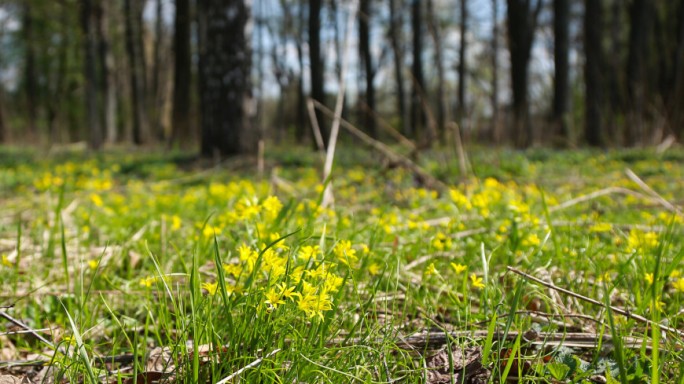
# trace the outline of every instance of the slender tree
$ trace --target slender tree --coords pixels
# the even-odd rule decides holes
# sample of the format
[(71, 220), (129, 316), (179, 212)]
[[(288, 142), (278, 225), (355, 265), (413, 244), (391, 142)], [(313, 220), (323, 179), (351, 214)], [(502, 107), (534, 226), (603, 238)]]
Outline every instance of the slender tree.
[(306, 98), (304, 86), (305, 71), (304, 60), (304, 52), (303, 47), (305, 39), (304, 37), (306, 16), (306, 7), (301, 4), (299, 6), (298, 18), (300, 27), (297, 29), (296, 40), (297, 60), (298, 58), (299, 75), (297, 81), (297, 124), (295, 128), (295, 138), (298, 143), (303, 143), (306, 137), (310, 137), (311, 130), (307, 130), (308, 124), (306, 116)]
[(492, 21), (493, 21), (491, 53), (492, 65), (492, 82), (491, 86), (492, 90), (491, 95), (492, 117), (492, 125), (491, 129), (492, 139), (493, 143), (499, 143), (501, 139), (501, 136), (499, 120), (499, 105), (498, 101), (499, 97), (499, 79), (498, 62), (499, 40), (498, 0), (492, 0)]
[[(413, 39), (413, 59), (411, 71), (412, 79), (411, 104), (411, 132), (415, 137), (422, 132), (426, 119), (423, 104), (423, 96), (425, 91), (424, 82), (422, 56), (423, 49), (422, 6), (421, 0), (411, 0), (411, 20)], [(427, 143), (431, 142), (432, 138), (427, 138)]]
[(97, 62), (96, 19), (95, 10), (93, 0), (82, 0), (81, 8), (82, 21), (82, 25), (84, 36), (84, 51), (85, 91), (86, 113), (86, 122), (89, 134), (89, 144), (92, 149), (98, 149), (102, 146), (103, 137), (97, 103), (98, 95)]
[(403, 72), (403, 64), (404, 54), (402, 44), (401, 34), (403, 23), (401, 10), (401, 4), (404, 0), (388, 0), (390, 18), (389, 33), (390, 42), (393, 53), (394, 73), (395, 77), (396, 89), (397, 116), (400, 116), (401, 122), (401, 130), (404, 135), (409, 135), (411, 131), (409, 126), (410, 121), (408, 117), (405, 96)]
[(117, 141), (118, 137), (116, 122), (116, 109), (117, 103), (115, 79), (115, 75), (114, 56), (111, 48), (109, 27), (110, 11), (110, 3), (107, 1), (100, 1), (97, 5), (97, 27), (99, 68), (101, 68), (101, 75), (100, 77), (103, 100), (105, 141), (109, 143), (113, 143)]
[(373, 64), (370, 47), (371, 4), (371, 0), (361, 0), (359, 11), (359, 44), (361, 63), (361, 70), (364, 75), (365, 83), (365, 92), (363, 99), (366, 105), (361, 108), (364, 118), (364, 125), (370, 136), (376, 138), (377, 134), (373, 114), (376, 110), (375, 103), (375, 92), (374, 81), (375, 71)]
[(552, 116), (552, 122), (555, 127), (554, 132), (559, 138), (567, 140), (569, 136), (568, 128), (567, 115), (569, 100), (569, 27), (570, 23), (569, 16), (570, 11), (568, 0), (554, 0), (553, 7), (554, 19), (553, 23), (554, 33), (554, 86)]
[(646, 96), (646, 72), (648, 69), (646, 64), (647, 56), (649, 52), (648, 45), (648, 37), (651, 26), (652, 16), (651, 0), (634, 0), (631, 5), (630, 16), (629, 48), (627, 62), (627, 87), (629, 98), (628, 113), (630, 122), (627, 126), (627, 131), (626, 144), (633, 146), (638, 144), (645, 138), (644, 119)]
[(199, 85), (201, 120), (201, 155), (208, 158), (229, 156), (247, 152), (252, 149), (251, 133), (248, 129), (250, 117), (246, 108), (250, 90), (250, 75), (251, 67), (249, 47), (245, 29), (250, 18), (248, 9), (244, 0), (205, 0), (198, 3), (198, 18), (200, 45), (199, 60)]
[(190, 97), (192, 70), (191, 57), (190, 24), (191, 24), (190, 13), (190, 0), (176, 0), (176, 11), (174, 19), (174, 35), (173, 39), (174, 55), (173, 96), (172, 129), (172, 143), (187, 149), (195, 140), (192, 134), (192, 130), (190, 116)]
[[(311, 85), (311, 95), (312, 99), (325, 105), (324, 76), (324, 61), (321, 52), (321, 39), (320, 35), (321, 29), (321, 20), (322, 0), (309, 0), (309, 27), (308, 32), (309, 36), (309, 46)], [(316, 110), (316, 115), (323, 139), (324, 145), (327, 147), (329, 136), (329, 130), (326, 124), (323, 123), (323, 114), (318, 110)]]
[(601, 46), (602, 38), (602, 11), (600, 2), (595, 0), (585, 0), (584, 34), (585, 56), (585, 107), (586, 111), (585, 120), (585, 138), (588, 145), (595, 146), (599, 146), (603, 145), (602, 128), (603, 93), (602, 92), (602, 50)]
[(459, 124), (463, 127), (463, 122), (465, 121), (466, 99), (467, 71), (467, 45), (468, 21), (468, 4), (467, 0), (460, 0), (460, 11), (461, 15), (460, 32), (459, 60), (458, 65), (458, 102), (457, 115), (459, 120)]
[(534, 139), (532, 127), (529, 121), (528, 90), (528, 68), (531, 55), (531, 50), (539, 16), (542, 8), (543, 0), (538, 0), (534, 3), (530, 0), (507, 0), (508, 8), (507, 8), (508, 42), (511, 60), (511, 77), (513, 101), (513, 128), (514, 142), (517, 147), (526, 147), (532, 144)]
[(439, 14), (435, 11), (434, 0), (427, 0), (428, 16), (428, 24), (434, 45), (434, 61), (437, 74), (437, 128), (442, 140), (445, 140), (447, 113), (447, 100), (445, 88), (445, 73), (442, 54), (443, 49)]
[(35, 138), (37, 134), (36, 122), (37, 114), (38, 94), (39, 88), (37, 82), (38, 76), (36, 64), (36, 38), (35, 33), (33, 3), (27, 1), (23, 6), (23, 18), (22, 22), (23, 36), (25, 44), (24, 69), (24, 83), (26, 99), (27, 133), (30, 140)]
[(131, 103), (133, 113), (132, 138), (134, 144), (139, 145), (143, 143), (146, 127), (144, 85), (145, 81), (144, 74), (144, 63), (140, 62), (143, 56), (141, 49), (142, 47), (138, 44), (139, 34), (142, 33), (140, 24), (138, 24), (139, 19), (137, 15), (138, 9), (137, 3), (141, 0), (124, 0), (124, 11), (126, 34), (125, 32), (126, 48), (128, 58), (130, 75)]
[(164, 57), (165, 48), (163, 11), (164, 13), (163, 0), (156, 0), (155, 5), (155, 11), (154, 46), (152, 72), (152, 85), (150, 95), (151, 95), (153, 119), (153, 128), (156, 138), (160, 141), (164, 141), (166, 135), (163, 122), (163, 107), (165, 100), (164, 83), (166, 68)]

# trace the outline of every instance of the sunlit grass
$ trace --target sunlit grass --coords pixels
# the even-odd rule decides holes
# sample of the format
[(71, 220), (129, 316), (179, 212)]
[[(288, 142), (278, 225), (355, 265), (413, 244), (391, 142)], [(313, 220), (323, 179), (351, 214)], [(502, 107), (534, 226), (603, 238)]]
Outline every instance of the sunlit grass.
[[(413, 335), (442, 333), (450, 351), (477, 346), (489, 380), (544, 378), (580, 380), (596, 374), (615, 380), (677, 381), (682, 374), (681, 335), (662, 333), (657, 324), (681, 329), (680, 307), (684, 290), (680, 216), (625, 175), (625, 169), (630, 168), (664, 199), (678, 205), (684, 197), (682, 157), (677, 151), (663, 159), (647, 152), (579, 153), (476, 151), (471, 155), (475, 175), (460, 184), (452, 173), (459, 167), (442, 161), (447, 155), (426, 156), (422, 165), (452, 186), (441, 191), (424, 189), (407, 169), (384, 169), (352, 150), (341, 153), (333, 179), (335, 206), (321, 207), (323, 188), (315, 157), (294, 160), (278, 151), (270, 155), (271, 172), (260, 177), (219, 167), (208, 171), (184, 171), (163, 155), (113, 156), (35, 160), (24, 164), (8, 162), (0, 171), (3, 219), (0, 223), (2, 305), (15, 305), (4, 311), (35, 329), (48, 328), (54, 348), (26, 337), (0, 338), (0, 348), (17, 347), (15, 361), (33, 354), (53, 363), (52, 375), (70, 380), (122, 380), (156, 372), (168, 379), (190, 382), (216, 382), (238, 372), (245, 382), (423, 381), (435, 371), (432, 347), (409, 347), (405, 340)], [(535, 284), (507, 271), (508, 265), (598, 302), (622, 308), (652, 321), (647, 324)], [(572, 334), (595, 334), (598, 346), (573, 345)], [(569, 342), (545, 342), (540, 335), (566, 334)], [(450, 352), (446, 369), (454, 375), (459, 363)]]

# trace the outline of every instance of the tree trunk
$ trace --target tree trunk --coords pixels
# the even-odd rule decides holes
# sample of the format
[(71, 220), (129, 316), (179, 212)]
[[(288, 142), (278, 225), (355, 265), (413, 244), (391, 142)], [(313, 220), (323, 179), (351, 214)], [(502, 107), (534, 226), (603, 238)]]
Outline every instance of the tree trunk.
[(248, 136), (249, 117), (246, 110), (250, 89), (250, 53), (245, 29), (249, 20), (249, 12), (244, 0), (206, 0), (198, 2), (198, 19), (200, 44), (199, 61), (199, 84), (201, 120), (201, 155), (206, 158), (224, 157), (244, 153), (251, 149), (251, 143)]
[(397, 1), (403, 0), (389, 0), (390, 24), (390, 41), (393, 53), (397, 100), (397, 116), (399, 116), (401, 121), (401, 130), (404, 135), (408, 136), (411, 134), (410, 123), (407, 113), (408, 109), (406, 105), (403, 72), (403, 59), (404, 57), (402, 45), (401, 32), (403, 24), (400, 10), (402, 7), (397, 5)]
[(138, 23), (137, 10), (137, 3), (142, 0), (124, 0), (124, 13), (126, 28), (126, 49), (129, 63), (131, 95), (131, 104), (133, 113), (132, 138), (134, 144), (139, 145), (143, 143), (146, 129), (145, 108), (143, 64), (141, 61), (143, 54), (138, 43), (139, 36), (142, 32)]
[(437, 131), (443, 143), (446, 139), (447, 99), (445, 89), (445, 73), (442, 55), (442, 40), (438, 14), (434, 11), (434, 0), (428, 0), (427, 4), (428, 10), (428, 16), (430, 33), (433, 39), (434, 45), (434, 60), (437, 73)]
[(468, 16), (468, 2), (465, 0), (461, 0), (460, 3), (461, 7), (460, 44), (459, 51), (458, 74), (458, 101), (457, 114), (458, 122), (461, 128), (459, 131), (463, 132), (465, 128), (464, 124), (466, 107), (467, 64), (466, 62), (467, 46)]
[(670, 101), (671, 119), (670, 125), (680, 140), (684, 139), (684, 115), (681, 106), (684, 100), (684, 1), (679, 1), (679, 12), (677, 24), (677, 41), (675, 53), (675, 61), (673, 64), (673, 78), (672, 83), (674, 87), (673, 95)]
[[(413, 58), (411, 74), (412, 78), (411, 107), (411, 132), (416, 139), (422, 132), (425, 126), (426, 121), (424, 108), (422, 104), (425, 91), (424, 85), (422, 59), (423, 41), (421, 0), (411, 0), (411, 19), (413, 39)], [(425, 143), (427, 146), (433, 139), (427, 136)]]
[(31, 5), (28, 1), (23, 8), (23, 21), (22, 26), (25, 45), (24, 75), (26, 98), (27, 133), (29, 142), (35, 140), (37, 133), (36, 121), (37, 115), (38, 91), (37, 80), (38, 76), (36, 68), (36, 51), (35, 42), (36, 38), (34, 28), (34, 18)]
[(554, 0), (553, 6), (554, 10), (554, 19), (553, 23), (554, 31), (554, 86), (552, 116), (552, 122), (555, 127), (554, 134), (559, 140), (566, 141), (569, 139), (567, 115), (569, 101), (568, 97), (569, 93), (569, 21), (569, 0)]
[(190, 35), (190, 0), (176, 0), (176, 12), (174, 20), (174, 36), (173, 40), (174, 52), (173, 104), (172, 121), (172, 144), (179, 144), (181, 148), (188, 149), (195, 142), (190, 119), (190, 95), (192, 71)]
[(108, 143), (114, 143), (118, 140), (118, 135), (116, 123), (116, 103), (117, 99), (116, 94), (114, 59), (110, 44), (109, 31), (109, 19), (110, 5), (108, 1), (102, 1), (98, 3), (97, 12), (97, 18), (99, 50), (99, 57), (100, 67), (102, 71), (101, 78), (101, 85), (103, 96), (105, 141)]
[(622, 18), (623, 8), (627, 4), (622, 0), (612, 0), (610, 7), (610, 50), (615, 53), (606, 57), (606, 64), (605, 81), (607, 92), (607, 103), (609, 107), (607, 119), (606, 135), (614, 139), (617, 144), (623, 144), (624, 136), (621, 132), (621, 127), (619, 126), (620, 118), (626, 112), (625, 103), (626, 90), (624, 77), (625, 73), (624, 68), (624, 59), (622, 54), (617, 54), (624, 52), (623, 33), (623, 23)]
[(305, 14), (305, 8), (300, 2), (298, 16), (299, 26), (296, 33), (296, 45), (299, 74), (297, 81), (297, 123), (295, 129), (295, 139), (297, 143), (303, 143), (307, 136), (310, 137), (311, 130), (307, 129), (308, 125), (306, 106), (306, 97), (304, 87), (305, 68), (303, 47), (304, 41), (304, 25), (306, 25)]
[(585, 122), (585, 138), (588, 145), (595, 146), (603, 146), (602, 133), (602, 116), (603, 106), (602, 83), (602, 49), (601, 45), (602, 39), (602, 11), (600, 2), (593, 0), (585, 0), (584, 36), (585, 40), (585, 107), (586, 111)]
[(165, 77), (165, 69), (163, 53), (166, 49), (164, 40), (163, 5), (163, 0), (156, 0), (155, 13), (155, 33), (152, 73), (152, 88), (151, 97), (153, 105), (152, 111), (154, 115), (153, 124), (155, 135), (160, 142), (164, 141), (166, 134), (163, 122), (163, 107), (165, 99), (165, 94), (163, 85)]
[[(324, 76), (324, 61), (321, 52), (321, 42), (320, 38), (321, 22), (321, 16), (322, 0), (309, 0), (309, 49), (310, 61), (311, 83), (311, 98), (325, 105)], [(329, 130), (323, 119), (323, 114), (316, 108), (316, 118), (317, 118), (324, 144), (326, 147), (329, 139)]]
[(375, 75), (370, 48), (370, 34), (371, 6), (370, 0), (361, 0), (359, 11), (359, 43), (361, 63), (361, 72), (364, 73), (365, 85), (365, 92), (363, 100), (366, 104), (362, 108), (364, 119), (364, 126), (367, 133), (373, 138), (377, 138), (377, 134), (376, 130), (375, 121), (373, 114), (375, 111), (375, 102), (374, 75)]
[(89, 133), (89, 144), (91, 148), (96, 150), (101, 147), (103, 139), (98, 103), (97, 53), (96, 28), (96, 18), (93, 0), (82, 0), (82, 26), (84, 34), (84, 55), (86, 118), (86, 122)]
[(492, 91), (491, 95), (492, 115), (492, 119), (491, 136), (494, 143), (499, 144), (501, 140), (501, 127), (499, 123), (499, 107), (498, 100), (499, 96), (498, 77), (499, 79), (498, 70), (499, 33), (498, 10), (498, 0), (492, 0), (492, 19), (493, 23), (492, 36)]
[(507, 18), (508, 28), (508, 38), (511, 61), (511, 77), (513, 100), (513, 141), (517, 148), (529, 147), (534, 141), (532, 128), (529, 118), (528, 93), (528, 66), (538, 18), (542, 4), (542, 0), (537, 0), (536, 5), (530, 10), (530, 1), (522, 0), (508, 0)]
[(630, 21), (629, 48), (627, 66), (627, 87), (629, 98), (629, 123), (627, 127), (627, 136), (626, 141), (628, 145), (633, 146), (642, 142), (645, 138), (644, 122), (646, 86), (645, 82), (646, 60), (648, 52), (648, 31), (651, 25), (651, 9), (649, 0), (633, 0), (630, 11)]

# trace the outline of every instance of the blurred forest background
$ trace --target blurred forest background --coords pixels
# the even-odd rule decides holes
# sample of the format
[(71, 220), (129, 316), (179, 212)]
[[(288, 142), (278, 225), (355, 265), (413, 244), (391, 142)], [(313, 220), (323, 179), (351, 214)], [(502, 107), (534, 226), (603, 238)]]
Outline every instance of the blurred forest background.
[(95, 150), (113, 144), (153, 146), (198, 150), (207, 157), (252, 152), (259, 140), (324, 146), (328, 139), (331, 116), (339, 94), (344, 94), (343, 118), (380, 141), (409, 140), (420, 149), (461, 141), (509, 145), (521, 148), (533, 146), (637, 146), (676, 142), (684, 136), (684, 0), (203, 0), (1, 0), (0, 9), (0, 141), (14, 145), (47, 145), (86, 142)]

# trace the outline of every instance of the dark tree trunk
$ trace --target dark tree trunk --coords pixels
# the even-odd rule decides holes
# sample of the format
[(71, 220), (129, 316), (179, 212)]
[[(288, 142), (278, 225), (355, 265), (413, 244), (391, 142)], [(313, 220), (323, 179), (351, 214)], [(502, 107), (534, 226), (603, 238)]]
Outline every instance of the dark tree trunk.
[(620, 118), (626, 111), (625, 105), (626, 91), (624, 77), (625, 73), (624, 68), (623, 18), (623, 8), (627, 4), (622, 0), (612, 0), (610, 7), (610, 51), (614, 52), (606, 58), (606, 66), (608, 67), (605, 73), (605, 82), (607, 90), (606, 101), (609, 107), (607, 119), (606, 135), (610, 137), (617, 143), (623, 144), (624, 135), (620, 134), (621, 129), (618, 125)]
[(308, 125), (306, 115), (306, 97), (304, 87), (304, 79), (305, 73), (303, 45), (304, 40), (304, 27), (306, 19), (305, 14), (306, 7), (300, 3), (298, 8), (298, 14), (299, 28), (297, 28), (296, 37), (296, 45), (299, 70), (299, 75), (297, 79), (297, 123), (295, 129), (295, 139), (297, 143), (303, 143), (306, 138), (311, 131), (307, 129)]
[(98, 44), (98, 48), (100, 67), (102, 71), (101, 76), (101, 87), (103, 96), (105, 141), (109, 143), (113, 143), (117, 141), (118, 135), (116, 124), (116, 97), (115, 74), (114, 59), (110, 44), (109, 23), (110, 2), (106, 1), (100, 1), (97, 8)]
[(401, 120), (401, 130), (404, 135), (410, 135), (411, 132), (409, 124), (410, 122), (407, 113), (408, 109), (406, 105), (403, 72), (403, 59), (404, 57), (402, 45), (401, 32), (403, 25), (401, 11), (401, 6), (397, 6), (397, 1), (403, 0), (389, 0), (390, 24), (390, 42), (393, 50), (394, 66), (397, 100), (397, 114)]
[(199, 89), (201, 105), (201, 155), (206, 158), (223, 157), (244, 153), (251, 149), (248, 127), (249, 119), (246, 108), (250, 90), (250, 53), (245, 29), (249, 19), (249, 12), (244, 0), (207, 0), (198, 2), (199, 35), (200, 41), (199, 64)]
[[(425, 112), (422, 103), (425, 90), (424, 86), (422, 56), (423, 47), (422, 14), (422, 7), (421, 0), (411, 0), (411, 19), (413, 39), (413, 58), (411, 74), (412, 78), (411, 107), (411, 132), (415, 138), (422, 133), (425, 125)], [(433, 140), (429, 136), (425, 142), (427, 146)]]
[[(312, 99), (325, 105), (324, 76), (324, 62), (321, 53), (321, 41), (320, 37), (321, 27), (321, 16), (322, 0), (309, 0), (309, 53), (310, 57), (311, 87), (311, 95)], [(326, 147), (329, 139), (329, 130), (323, 119), (323, 114), (316, 108), (316, 118), (317, 118), (324, 144)]]
[(499, 99), (499, 87), (498, 80), (499, 76), (498, 65), (499, 37), (498, 6), (498, 0), (492, 0), (492, 19), (493, 23), (492, 36), (492, 91), (491, 95), (492, 115), (492, 125), (491, 129), (492, 137), (492, 141), (497, 144), (501, 142), (501, 128), (500, 123), (498, 97)]
[(684, 139), (684, 111), (682, 111), (681, 105), (684, 104), (684, 1), (679, 0), (679, 12), (677, 24), (677, 40), (675, 54), (675, 61), (673, 65), (673, 76), (672, 83), (674, 87), (673, 95), (670, 101), (671, 119), (670, 125), (673, 129), (680, 140)]
[(36, 61), (36, 51), (35, 42), (36, 38), (34, 28), (34, 18), (30, 2), (24, 3), (23, 16), (23, 35), (25, 43), (25, 62), (24, 75), (26, 98), (27, 133), (29, 141), (35, 140), (37, 133), (36, 123), (37, 113), (38, 93)]
[(132, 138), (134, 144), (139, 145), (143, 143), (144, 139), (144, 132), (146, 131), (144, 85), (144, 70), (142, 60), (143, 52), (142, 54), (138, 40), (142, 32), (138, 23), (137, 11), (138, 3), (142, 0), (124, 0), (124, 13), (126, 28), (126, 49), (128, 58), (130, 75), (131, 103), (133, 113)]
[(508, 6), (507, 10), (508, 38), (511, 61), (511, 77), (513, 100), (513, 140), (516, 147), (522, 148), (530, 146), (534, 142), (532, 127), (529, 120), (528, 91), (528, 66), (537, 23), (543, 0), (538, 0), (531, 9), (530, 0), (507, 0)]
[(554, 133), (560, 140), (567, 141), (569, 137), (567, 115), (569, 100), (569, 26), (570, 22), (569, 7), (569, 0), (554, 0), (553, 6), (554, 18), (553, 24), (554, 28), (554, 88), (553, 97), (552, 120), (554, 127)]
[(375, 102), (374, 75), (375, 75), (370, 48), (370, 38), (371, 0), (361, 0), (359, 11), (359, 43), (361, 63), (361, 70), (364, 74), (365, 84), (365, 90), (364, 99), (365, 105), (361, 109), (363, 112), (365, 129), (372, 138), (377, 138), (375, 122), (373, 115), (375, 111)]
[(651, 24), (651, 11), (650, 0), (633, 0), (630, 11), (630, 22), (629, 49), (627, 63), (627, 87), (629, 98), (629, 123), (627, 127), (627, 134), (626, 143), (631, 146), (640, 144), (645, 138), (644, 122), (646, 87), (645, 81), (647, 68), (646, 63), (648, 51), (648, 34)]
[(195, 138), (192, 132), (190, 117), (190, 96), (192, 71), (191, 56), (190, 27), (191, 22), (190, 15), (190, 0), (176, 0), (176, 12), (174, 20), (174, 36), (173, 40), (174, 54), (173, 102), (172, 123), (172, 144), (177, 144), (184, 149), (188, 148), (195, 142)]
[(585, 122), (585, 138), (588, 145), (595, 146), (603, 146), (602, 127), (603, 96), (602, 93), (602, 50), (601, 44), (602, 40), (602, 15), (601, 2), (594, 0), (585, 0), (584, 36), (585, 54), (585, 107), (586, 111)]
[(49, 141), (53, 143), (60, 141), (60, 133), (58, 129), (58, 122), (59, 116), (64, 114), (66, 100), (65, 87), (67, 76), (69, 46), (70, 17), (74, 12), (70, 7), (62, 5), (59, 14), (60, 28), (58, 33), (60, 38), (56, 48), (57, 50), (57, 66), (55, 71), (47, 69), (49, 85), (48, 86), (48, 96), (45, 103)]
[(437, 129), (442, 142), (445, 142), (446, 138), (447, 104), (447, 99), (445, 91), (445, 74), (442, 55), (442, 43), (441, 30), (439, 22), (439, 17), (434, 8), (434, 0), (428, 0), (427, 5), (428, 6), (429, 26), (434, 45), (434, 60), (437, 73)]
[(162, 111), (164, 103), (165, 95), (163, 88), (165, 69), (163, 53), (165, 50), (163, 17), (163, 0), (156, 0), (155, 13), (155, 25), (153, 61), (152, 72), (152, 86), (151, 95), (153, 106), (152, 110), (154, 115), (153, 126), (155, 135), (160, 142), (164, 141), (166, 133), (164, 128)]
[(89, 144), (92, 149), (99, 149), (103, 141), (103, 136), (98, 108), (98, 101), (97, 55), (96, 18), (93, 0), (82, 0), (82, 26), (84, 34), (84, 55), (86, 118), (86, 122), (89, 133)]
[(466, 100), (466, 95), (467, 75), (466, 71), (467, 65), (466, 61), (467, 47), (468, 16), (467, 0), (461, 0), (460, 3), (461, 18), (460, 35), (459, 60), (458, 65), (458, 101), (457, 114), (459, 123), (462, 129), (465, 116)]

